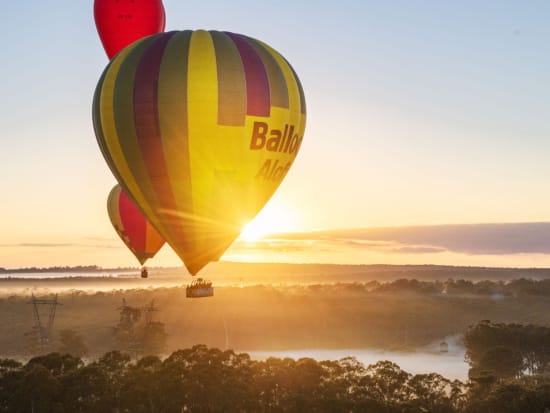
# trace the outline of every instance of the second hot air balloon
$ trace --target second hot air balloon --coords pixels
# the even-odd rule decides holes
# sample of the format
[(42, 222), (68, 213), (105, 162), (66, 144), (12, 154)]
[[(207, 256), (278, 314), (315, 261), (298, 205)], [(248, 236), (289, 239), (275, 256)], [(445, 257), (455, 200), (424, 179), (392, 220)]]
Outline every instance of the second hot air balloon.
[(228, 32), (198, 30), (164, 33), (147, 37), (122, 50), (110, 63), (100, 78), (94, 97), (93, 114), (96, 137), (106, 161), (117, 179), (154, 226), (180, 257), (191, 274), (195, 274), (210, 261), (217, 260), (238, 236), (243, 226), (255, 216), (270, 198), (289, 170), (301, 145), (305, 127), (306, 109), (303, 90), (295, 71), (281, 55), (263, 42), (246, 36)]
[(122, 240), (135, 256), (142, 266), (148, 259), (154, 257), (164, 244), (164, 240), (147, 220), (119, 185), (115, 185), (109, 195), (107, 203), (108, 214), (112, 224), (118, 234)]

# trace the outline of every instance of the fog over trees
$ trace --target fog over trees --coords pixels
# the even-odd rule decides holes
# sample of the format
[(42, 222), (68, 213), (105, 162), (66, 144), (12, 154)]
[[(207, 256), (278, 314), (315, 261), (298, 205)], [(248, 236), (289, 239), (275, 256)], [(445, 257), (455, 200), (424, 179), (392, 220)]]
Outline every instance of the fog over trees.
[[(36, 336), (29, 297), (38, 291), (30, 288), (26, 293), (0, 296), (0, 412), (348, 412), (458, 412), (462, 413), (511, 412), (546, 412), (550, 405), (550, 314), (547, 310), (550, 297), (550, 280), (519, 279), (496, 281), (475, 281), (457, 278), (438, 281), (401, 278), (384, 282), (377, 281), (300, 285), (218, 286), (214, 299), (188, 300), (182, 287), (96, 291), (61, 291), (51, 341), (41, 346), (27, 347), (26, 342)], [(467, 379), (461, 382), (437, 373), (412, 374), (388, 359), (367, 366), (352, 357), (335, 360), (273, 358), (254, 360), (246, 351), (261, 350), (362, 348), (407, 351), (439, 341), (450, 335), (461, 336), (470, 370)]]
[[(486, 321), (470, 328), (466, 335), (467, 357), (471, 366), (469, 382), (450, 380), (436, 373), (413, 375), (401, 369), (396, 363), (385, 360), (366, 366), (351, 357), (333, 361), (317, 361), (312, 358), (252, 360), (248, 354), (199, 345), (176, 351), (164, 358), (152, 355), (134, 359), (119, 351), (111, 351), (94, 360), (85, 362), (81, 358), (68, 354), (52, 353), (32, 358), (25, 363), (9, 359), (0, 359), (0, 412), (80, 412), (84, 413), (125, 412), (269, 412), (286, 413), (317, 412), (321, 413), (384, 412), (434, 413), (545, 412), (550, 404), (550, 380), (547, 354), (550, 347), (550, 329), (545, 327), (495, 324)], [(516, 338), (527, 332), (540, 346), (520, 345)]]
[[(87, 348), (78, 353), (94, 358), (114, 349), (125, 350), (130, 339), (127, 322), (121, 321), (120, 309), (125, 301), (130, 308), (142, 309), (135, 325), (137, 336), (144, 334), (143, 327), (148, 324), (148, 337), (153, 340), (150, 345), (163, 347), (163, 355), (199, 343), (218, 348), (232, 348), (237, 350), (334, 349), (364, 348), (389, 350), (413, 350), (453, 335), (462, 335), (469, 327), (485, 319), (498, 323), (550, 325), (550, 313), (547, 309), (550, 296), (550, 280), (472, 281), (460, 279), (441, 281), (422, 281), (414, 279), (399, 279), (394, 281), (382, 282), (319, 284), (286, 286), (282, 285), (229, 286), (217, 287), (214, 298), (195, 300), (185, 299), (185, 289), (178, 287), (83, 292), (77, 290), (61, 292), (49, 351), (65, 351), (64, 346), (79, 338)], [(29, 336), (33, 331), (33, 307), (29, 304), (31, 289), (25, 294), (0, 296), (0, 354), (6, 357), (33, 356), (37, 351), (25, 352)], [(158, 309), (147, 324), (147, 308), (153, 302)], [(37, 295), (48, 297), (47, 289)], [(73, 331), (62, 336), (61, 330)]]

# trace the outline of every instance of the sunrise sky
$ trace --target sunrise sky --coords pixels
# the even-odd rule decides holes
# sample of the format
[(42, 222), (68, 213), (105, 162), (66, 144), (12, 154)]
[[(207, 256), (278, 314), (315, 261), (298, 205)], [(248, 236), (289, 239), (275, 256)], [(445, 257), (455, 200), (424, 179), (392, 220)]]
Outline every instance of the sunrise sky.
[[(296, 162), (274, 197), (224, 258), (257, 261), (380, 263), (429, 263), (471, 265), (550, 266), (550, 225), (550, 194), (547, 183), (550, 176), (550, 56), (548, 52), (550, 3), (546, 1), (345, 1), (200, 1), (164, 0), (168, 30), (217, 29), (246, 34), (270, 44), (289, 60), (301, 78), (307, 102), (308, 118), (303, 145)], [(95, 264), (103, 266), (137, 265), (112, 228), (106, 212), (106, 198), (115, 181), (98, 149), (91, 121), (91, 102), (95, 85), (107, 61), (93, 22), (93, 1), (28, 1), (2, 3), (0, 33), (4, 40), (0, 79), (0, 140), (0, 267)], [(150, 265), (179, 265), (177, 257), (166, 247)], [(491, 223), (536, 223), (517, 226), (464, 225)], [(272, 232), (283, 233), (257, 243), (257, 236)], [(357, 233), (349, 229), (384, 228)]]

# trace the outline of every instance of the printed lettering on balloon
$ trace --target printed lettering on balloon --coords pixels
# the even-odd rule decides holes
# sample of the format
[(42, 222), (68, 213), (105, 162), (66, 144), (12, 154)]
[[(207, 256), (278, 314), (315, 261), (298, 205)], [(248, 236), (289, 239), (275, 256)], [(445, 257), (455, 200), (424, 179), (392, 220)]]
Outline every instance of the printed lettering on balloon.
[(302, 138), (298, 134), (294, 134), (295, 126), (286, 124), (283, 131), (274, 128), (270, 130), (268, 123), (255, 121), (253, 127), (252, 135), (250, 145), (250, 150), (260, 150), (265, 148), (267, 151), (274, 152), (279, 152), (291, 154), (296, 154), (302, 142)]
[[(291, 155), (295, 155), (301, 145), (302, 139), (298, 134), (294, 134), (295, 126), (291, 125), (285, 124), (283, 130), (277, 129), (270, 129), (266, 122), (254, 122), (250, 144), (250, 150), (265, 150), (271, 152), (285, 153)], [(286, 175), (291, 166), (291, 161), (283, 163), (276, 159), (269, 158), (265, 161), (256, 175), (256, 179), (261, 179), (278, 182)]]
[(257, 179), (262, 178), (266, 180), (276, 181), (280, 181), (286, 174), (290, 168), (292, 162), (287, 162), (286, 165), (279, 164), (279, 160), (267, 159), (261, 168), (256, 176)]

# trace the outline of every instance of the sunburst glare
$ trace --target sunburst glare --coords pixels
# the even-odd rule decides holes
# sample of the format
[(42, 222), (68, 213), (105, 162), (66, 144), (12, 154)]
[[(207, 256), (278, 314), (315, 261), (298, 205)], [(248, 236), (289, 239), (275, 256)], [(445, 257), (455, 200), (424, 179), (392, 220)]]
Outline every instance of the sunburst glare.
[(297, 215), (294, 209), (288, 205), (275, 202), (270, 202), (264, 208), (254, 219), (244, 226), (239, 238), (244, 241), (251, 242), (257, 241), (267, 235), (275, 233), (297, 231)]

